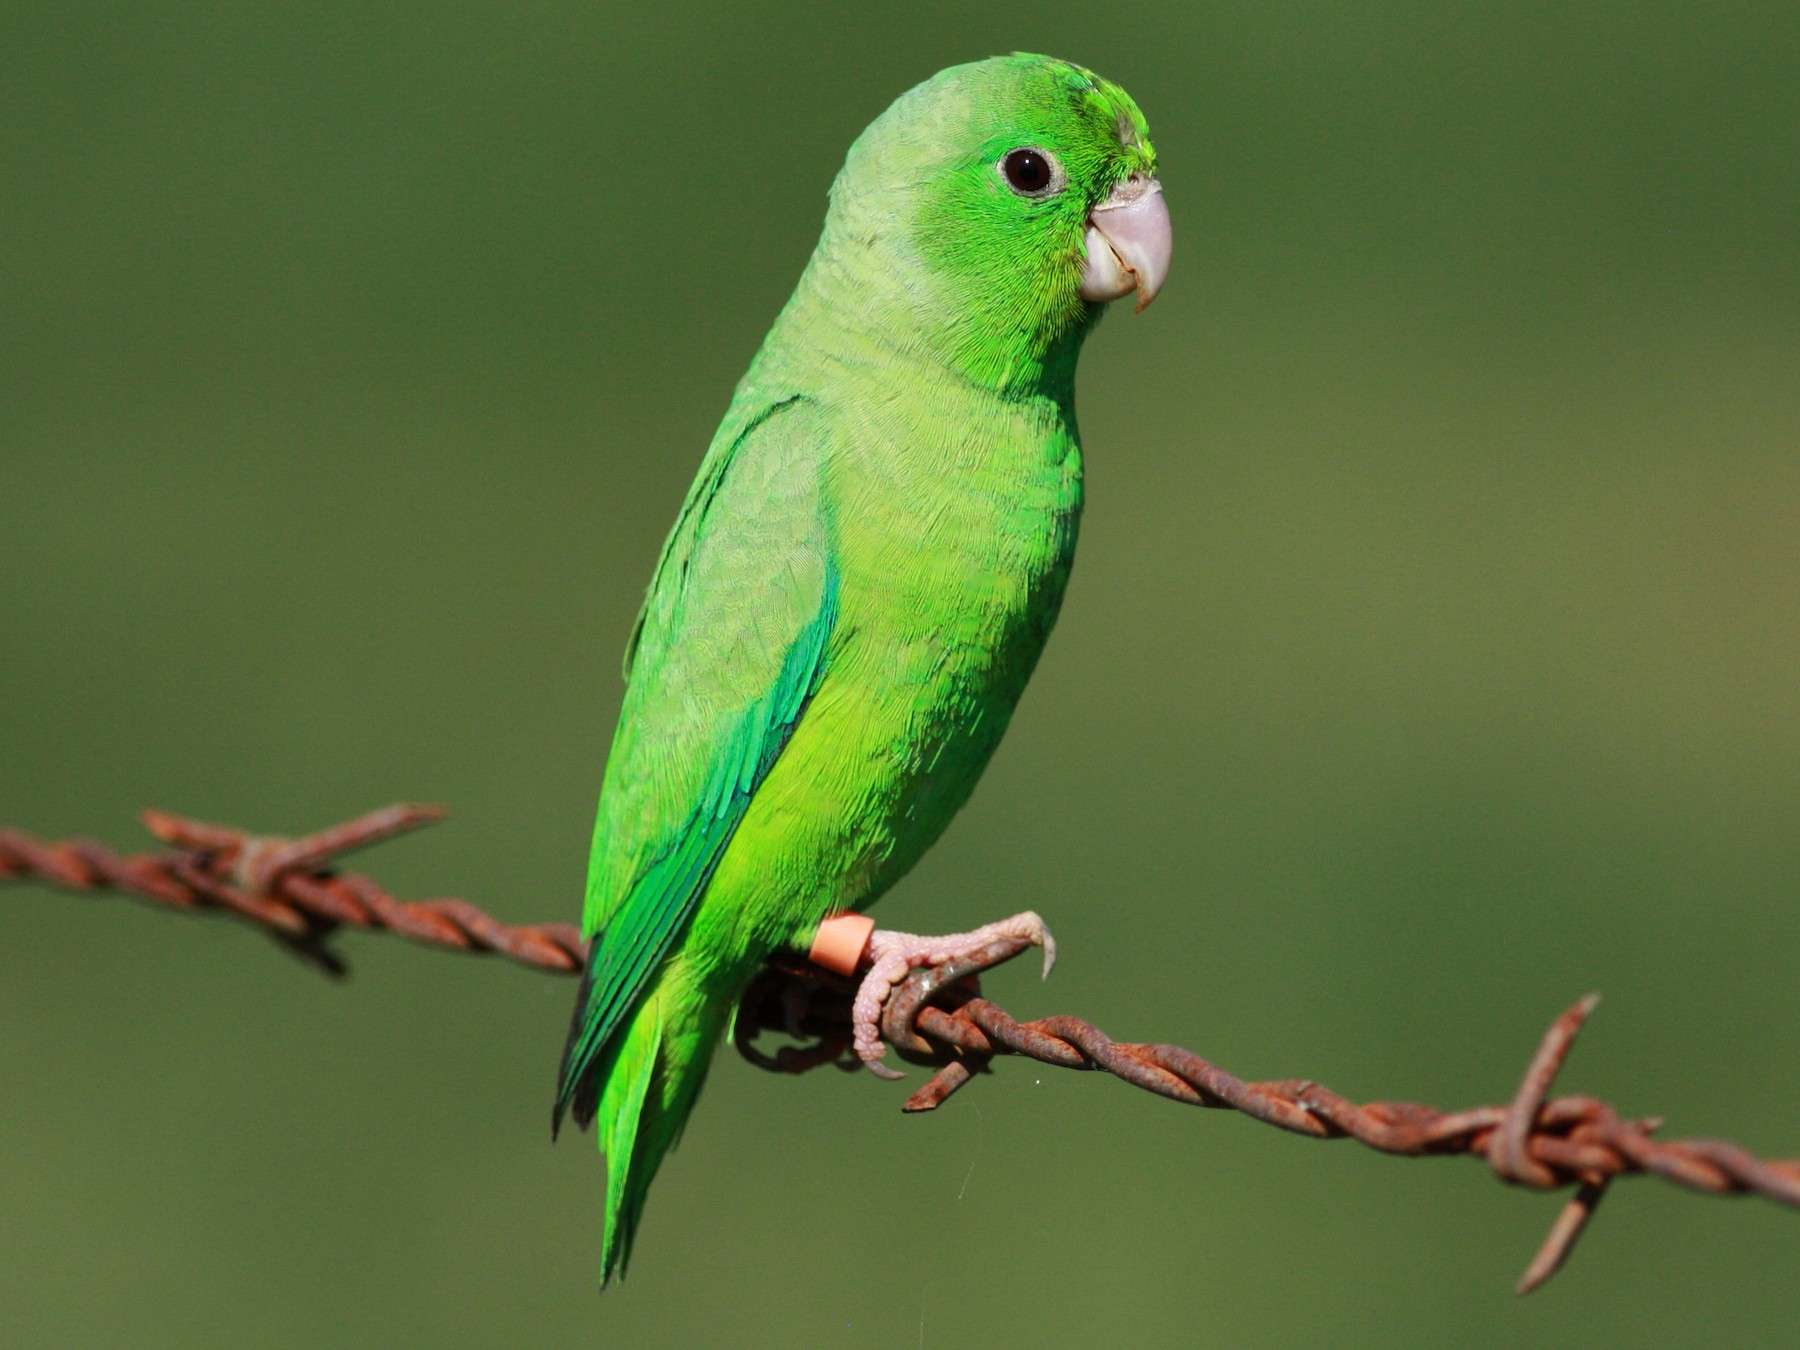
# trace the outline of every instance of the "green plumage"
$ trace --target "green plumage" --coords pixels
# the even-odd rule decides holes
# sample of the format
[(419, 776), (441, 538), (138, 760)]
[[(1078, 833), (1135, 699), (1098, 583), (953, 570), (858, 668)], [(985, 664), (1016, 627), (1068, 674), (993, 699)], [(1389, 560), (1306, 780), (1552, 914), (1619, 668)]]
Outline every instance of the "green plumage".
[[(1127, 175), (1156, 168), (1142, 118), (1123, 91), (1074, 66), (1020, 54), (947, 70), (902, 97), (858, 139), (833, 187), (823, 236), (796, 290), (739, 387), (664, 548), (626, 659), (629, 683), (600, 798), (583, 922), (594, 943), (564, 1058), (555, 1114), (596, 1122), (608, 1170), (602, 1281), (623, 1271), (651, 1176), (679, 1134), (744, 983), (773, 949), (806, 946), (822, 916), (871, 903), (916, 861), (967, 798), (997, 743), (1056, 617), (1072, 558), (1083, 487), (1072, 395), (1076, 352), (1101, 310), (1076, 294), (1086, 213)], [(1050, 149), (1067, 172), (1067, 188), (1037, 199), (1011, 191), (995, 165), (1020, 145)]]

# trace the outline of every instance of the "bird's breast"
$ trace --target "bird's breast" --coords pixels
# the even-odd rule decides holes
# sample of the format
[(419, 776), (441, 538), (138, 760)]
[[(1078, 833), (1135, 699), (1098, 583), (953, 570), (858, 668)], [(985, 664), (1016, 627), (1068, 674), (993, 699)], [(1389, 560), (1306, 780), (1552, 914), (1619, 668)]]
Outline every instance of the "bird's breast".
[(1056, 617), (1069, 571), (1081, 501), (1080, 460), (1073, 433), (1055, 425), (1044, 436), (981, 436), (880, 446), (866, 437), (835, 454), (824, 478), (839, 603), (820, 686), (747, 815), (720, 875), (728, 886), (764, 886), (803, 922), (875, 899), (916, 861), (965, 802), (997, 745)]
[(948, 444), (851, 467), (840, 480), (845, 489), (833, 502), (834, 539), (840, 572), (840, 619), (831, 660), (828, 694), (847, 734), (838, 742), (858, 765), (884, 850), (902, 870), (960, 808), (996, 746), (1056, 619), (1072, 561), (1081, 500), (1080, 455), (1072, 435), (1053, 427), (1051, 435), (1010, 444)]

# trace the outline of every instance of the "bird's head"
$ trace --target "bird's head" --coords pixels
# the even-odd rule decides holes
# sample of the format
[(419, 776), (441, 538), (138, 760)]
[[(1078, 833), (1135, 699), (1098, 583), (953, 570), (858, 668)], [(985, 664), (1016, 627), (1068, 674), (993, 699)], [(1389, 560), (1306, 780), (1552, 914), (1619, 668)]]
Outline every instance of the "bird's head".
[(902, 96), (857, 140), (834, 186), (826, 239), (884, 277), (932, 342), (946, 344), (956, 364), (985, 382), (1014, 383), (1031, 372), (1071, 367), (1075, 349), (1107, 302), (1135, 293), (1141, 311), (1161, 289), (1169, 267), (1172, 235), (1144, 116), (1124, 89), (1082, 68), (1053, 58), (1020, 53), (947, 69)]

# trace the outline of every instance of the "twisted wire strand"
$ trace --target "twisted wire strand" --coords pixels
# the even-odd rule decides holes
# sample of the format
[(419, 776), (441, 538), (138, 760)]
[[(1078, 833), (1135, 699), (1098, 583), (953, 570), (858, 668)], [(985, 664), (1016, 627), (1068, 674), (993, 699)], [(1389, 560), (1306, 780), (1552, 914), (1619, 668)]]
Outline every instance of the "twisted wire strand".
[[(1483, 1158), (1502, 1181), (1536, 1189), (1576, 1188), (1516, 1286), (1521, 1295), (1539, 1287), (1561, 1268), (1614, 1178), (1636, 1174), (1653, 1175), (1708, 1195), (1754, 1194), (1800, 1208), (1800, 1160), (1762, 1161), (1735, 1144), (1713, 1140), (1656, 1140), (1660, 1118), (1625, 1119), (1605, 1101), (1587, 1096), (1549, 1097), (1549, 1090), (1599, 998), (1590, 994), (1559, 1016), (1546, 1031), (1510, 1104), (1449, 1112), (1407, 1101), (1354, 1102), (1310, 1079), (1245, 1082), (1179, 1045), (1117, 1042), (1080, 1017), (1053, 1016), (1022, 1023), (980, 995), (976, 975), (1029, 949), (1024, 941), (1002, 938), (964, 961), (910, 974), (883, 1012), (883, 1038), (906, 1058), (937, 1070), (902, 1106), (908, 1112), (934, 1110), (1000, 1055), (1016, 1055), (1055, 1067), (1106, 1072), (1136, 1087), (1191, 1106), (1234, 1110), (1269, 1125), (1314, 1139), (1351, 1138), (1380, 1152), (1405, 1156), (1464, 1155)], [(828, 1064), (854, 1069), (850, 1009), (855, 984), (786, 955), (771, 962), (743, 999), (735, 1034), (738, 1049), (751, 1063), (776, 1072), (799, 1073)], [(768, 1054), (755, 1045), (761, 1031), (781, 1031), (803, 1042)]]
[[(1588, 1096), (1549, 1097), (1550, 1090), (1597, 998), (1585, 997), (1550, 1024), (1509, 1104), (1446, 1112), (1416, 1103), (1380, 1101), (1358, 1104), (1311, 1080), (1244, 1081), (1179, 1045), (1116, 1042), (1091, 1023), (1068, 1015), (1021, 1022), (979, 994), (978, 974), (1027, 950), (1023, 940), (999, 939), (959, 962), (913, 972), (894, 991), (882, 1018), (882, 1037), (902, 1057), (935, 1070), (901, 1108), (909, 1113), (934, 1110), (1000, 1055), (1017, 1055), (1054, 1067), (1106, 1072), (1134, 1086), (1184, 1104), (1235, 1112), (1313, 1139), (1351, 1138), (1378, 1151), (1405, 1156), (1466, 1155), (1484, 1159), (1501, 1181), (1536, 1189), (1575, 1188), (1517, 1286), (1520, 1294), (1538, 1287), (1560, 1268), (1615, 1178), (1652, 1175), (1705, 1194), (1754, 1194), (1800, 1208), (1800, 1160), (1761, 1160), (1729, 1141), (1655, 1139), (1659, 1118), (1624, 1118), (1607, 1102)], [(268, 837), (155, 811), (143, 813), (148, 829), (171, 848), (164, 852), (121, 855), (90, 839), (45, 842), (21, 831), (0, 828), (0, 880), (37, 880), (71, 891), (117, 890), (178, 910), (227, 912), (266, 931), (289, 950), (331, 975), (347, 970), (330, 942), (345, 928), (391, 932), (432, 947), (498, 955), (533, 969), (572, 975), (583, 967), (587, 948), (574, 924), (506, 925), (460, 898), (400, 901), (366, 876), (336, 872), (333, 858), (443, 818), (440, 808), (400, 803), (296, 840)], [(797, 1073), (828, 1065), (859, 1067), (851, 1048), (851, 1006), (856, 983), (786, 953), (773, 958), (743, 995), (734, 1031), (735, 1046), (748, 1062), (772, 1072)], [(763, 1031), (784, 1032), (798, 1041), (768, 1054), (755, 1044)]]
[(334, 872), (330, 859), (442, 818), (441, 808), (399, 803), (301, 839), (267, 838), (154, 810), (142, 816), (151, 833), (174, 847), (168, 852), (121, 855), (88, 839), (46, 843), (18, 830), (0, 828), (0, 880), (32, 877), (70, 891), (117, 890), (176, 909), (225, 911), (262, 928), (297, 955), (330, 974), (342, 975), (348, 968), (330, 943), (341, 928), (391, 932), (425, 945), (477, 953), (491, 953), (529, 967), (567, 975), (580, 971), (587, 950), (576, 925), (557, 923), (508, 926), (460, 898), (400, 901), (367, 876)]

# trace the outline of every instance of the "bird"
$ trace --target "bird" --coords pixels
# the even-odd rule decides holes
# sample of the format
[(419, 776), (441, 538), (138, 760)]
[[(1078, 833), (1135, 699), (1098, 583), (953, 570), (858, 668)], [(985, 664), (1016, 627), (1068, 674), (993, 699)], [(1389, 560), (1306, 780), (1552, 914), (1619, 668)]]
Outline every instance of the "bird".
[[(1170, 223), (1147, 124), (1125, 90), (1075, 63), (1020, 52), (947, 68), (903, 94), (855, 140), (831, 187), (820, 241), (731, 400), (664, 545), (626, 650), (624, 696), (600, 791), (582, 918), (589, 949), (557, 1080), (552, 1136), (566, 1117), (595, 1130), (606, 1168), (600, 1288), (624, 1275), (653, 1175), (683, 1130), (744, 987), (773, 952), (809, 949), (822, 930), (866, 909), (908, 871), (966, 801), (999, 742), (1060, 610), (1076, 544), (1084, 484), (1073, 389), (1078, 353), (1109, 302), (1134, 294), (1140, 311), (1161, 289), (1171, 260)], [(947, 961), (1002, 933), (1055, 950), (1040, 918), (1029, 911), (949, 938), (855, 928), (849, 965), (867, 968), (855, 1001), (855, 1051), (882, 1072), (878, 1016), (889, 987), (911, 968)]]

